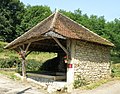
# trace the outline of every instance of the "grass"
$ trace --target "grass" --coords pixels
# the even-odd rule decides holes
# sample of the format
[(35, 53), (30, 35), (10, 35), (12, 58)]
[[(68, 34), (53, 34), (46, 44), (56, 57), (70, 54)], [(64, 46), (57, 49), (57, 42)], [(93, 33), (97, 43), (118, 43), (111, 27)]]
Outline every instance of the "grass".
[(56, 53), (52, 53), (44, 52), (33, 52), (29, 55), (28, 56), (26, 59), (28, 60), (32, 60), (33, 59), (39, 62), (44, 62), (49, 59), (56, 57), (58, 55)]
[(103, 79), (93, 83), (89, 83), (91, 84), (85, 86), (79, 87), (79, 89), (84, 90), (91, 90), (96, 88), (106, 83), (111, 81), (120, 80), (120, 77), (113, 77), (115, 78)]
[(4, 75), (13, 80), (20, 80), (20, 78), (14, 75), (16, 72), (10, 71), (0, 71), (0, 74)]

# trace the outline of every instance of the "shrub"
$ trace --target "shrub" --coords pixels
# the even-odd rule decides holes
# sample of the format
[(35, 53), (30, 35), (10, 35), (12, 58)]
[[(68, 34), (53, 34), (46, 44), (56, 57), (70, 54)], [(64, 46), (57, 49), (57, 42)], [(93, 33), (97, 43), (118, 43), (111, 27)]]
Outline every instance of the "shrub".
[(8, 43), (4, 42), (1, 42), (0, 40), (0, 52), (1, 52), (4, 50), (4, 46)]
[(112, 71), (111, 69), (112, 73), (112, 77), (120, 77), (120, 64), (119, 63), (117, 64), (113, 64), (112, 67)]
[(77, 78), (74, 82), (74, 88), (78, 88), (82, 86), (84, 86), (88, 84), (86, 80), (79, 75), (77, 75)]
[(16, 65), (21, 61), (17, 58), (19, 57), (12, 56), (8, 59), (9, 58), (4, 59), (0, 59), (0, 68), (11, 68), (16, 67)]
[(34, 59), (31, 59), (27, 60), (26, 70), (29, 71), (38, 71), (40, 68), (42, 64), (42, 63), (37, 61)]

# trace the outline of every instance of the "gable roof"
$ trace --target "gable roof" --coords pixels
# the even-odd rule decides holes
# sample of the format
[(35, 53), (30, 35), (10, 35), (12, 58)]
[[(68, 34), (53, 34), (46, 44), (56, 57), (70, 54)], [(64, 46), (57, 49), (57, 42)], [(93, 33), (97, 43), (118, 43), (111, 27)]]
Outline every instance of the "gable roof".
[(5, 48), (12, 49), (13, 49), (18, 46), (23, 45), (21, 44), (32, 42), (43, 39), (46, 37), (46, 34), (50, 36), (52, 36), (52, 33), (48, 33), (51, 32), (51, 31), (64, 38), (70, 38), (74, 39), (83, 40), (96, 43), (109, 46), (114, 46), (114, 44), (91, 31), (85, 27), (80, 24), (79, 24), (62, 14), (58, 12), (57, 12), (55, 13), (54, 13), (47, 18), (41, 22), (39, 23), (31, 29), (16, 39), (7, 45)]

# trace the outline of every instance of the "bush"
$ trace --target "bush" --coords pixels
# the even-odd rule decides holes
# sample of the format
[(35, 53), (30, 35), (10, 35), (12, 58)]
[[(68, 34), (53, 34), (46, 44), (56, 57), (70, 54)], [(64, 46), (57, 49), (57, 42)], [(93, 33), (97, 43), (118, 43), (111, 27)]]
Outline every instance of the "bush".
[(74, 82), (74, 88), (78, 88), (82, 86), (84, 86), (88, 84), (86, 80), (79, 75), (78, 75), (76, 80)]
[(112, 71), (111, 69), (112, 73), (112, 77), (120, 77), (120, 64), (119, 63), (117, 64), (113, 64), (112, 67)]
[(26, 70), (29, 71), (36, 71), (40, 70), (40, 68), (42, 64), (42, 63), (37, 61), (34, 59), (30, 59), (28, 60), (27, 61)]
[(1, 42), (0, 40), (0, 52), (3, 52), (5, 45), (7, 45), (7, 43), (5, 42)]
[(0, 59), (0, 68), (11, 68), (16, 67), (16, 65), (21, 61), (17, 58), (19, 57), (12, 56), (8, 59)]

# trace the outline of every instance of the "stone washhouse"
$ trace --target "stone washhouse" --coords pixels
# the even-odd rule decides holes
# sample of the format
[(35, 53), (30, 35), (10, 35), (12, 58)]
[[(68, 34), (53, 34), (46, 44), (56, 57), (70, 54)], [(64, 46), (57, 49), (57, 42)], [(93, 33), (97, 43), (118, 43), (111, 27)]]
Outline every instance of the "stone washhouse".
[(114, 44), (91, 31), (85, 27), (80, 24), (77, 23), (72, 20), (64, 15), (58, 12), (55, 12), (47, 18), (42, 21), (19, 37), (10, 43), (4, 48), (8, 49), (12, 49), (18, 52), (21, 56), (23, 60), (22, 63), (22, 74), (26, 79), (25, 63), (25, 59), (28, 54), (32, 51), (46, 52), (65, 53), (67, 57), (67, 63), (66, 82), (69, 90), (71, 90), (73, 88), (73, 84), (74, 82), (77, 78), (79, 76), (83, 78), (87, 81), (96, 81), (100, 79), (108, 78), (109, 77), (111, 73), (110, 66), (110, 51), (113, 46), (114, 48)]

